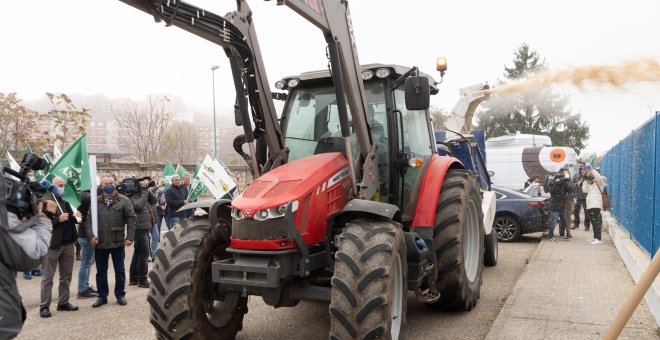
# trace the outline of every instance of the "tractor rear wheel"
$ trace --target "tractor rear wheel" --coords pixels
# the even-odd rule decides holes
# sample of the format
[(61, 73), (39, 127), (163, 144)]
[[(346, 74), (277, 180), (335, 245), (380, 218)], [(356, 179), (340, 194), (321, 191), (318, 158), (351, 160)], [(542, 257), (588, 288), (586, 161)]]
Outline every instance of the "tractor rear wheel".
[[(232, 255), (226, 252), (228, 245), (223, 237), (214, 237), (210, 231), (208, 217), (194, 217), (182, 221), (175, 225), (170, 232), (164, 233), (162, 243), (155, 254), (155, 263), (149, 275), (151, 286), (147, 299), (151, 309), (150, 322), (154, 327), (158, 339), (189, 339), (193, 338), (206, 339), (234, 339), (238, 331), (242, 329), (242, 322), (247, 309), (247, 298), (234, 294), (219, 296), (215, 294), (215, 285), (211, 279), (211, 262), (228, 258)], [(229, 228), (229, 219), (220, 217), (220, 231), (228, 233)]]
[(435, 243), (438, 272), (438, 278), (434, 286), (424, 296), (424, 301), (430, 306), (437, 309), (470, 310), (475, 306), (480, 295), (484, 257), (484, 240), (483, 213), (481, 209), (481, 196), (479, 187), (474, 177), (464, 170), (449, 170), (445, 177), (441, 189), (441, 195), (438, 203), (433, 234)]
[(335, 255), (335, 265), (334, 274), (331, 281), (332, 291), (330, 308), (331, 324), (330, 339), (372, 339), (376, 338), (393, 339), (403, 339), (407, 304), (407, 267), (404, 236), (401, 226), (396, 222), (359, 219), (348, 223), (341, 237), (339, 248)]

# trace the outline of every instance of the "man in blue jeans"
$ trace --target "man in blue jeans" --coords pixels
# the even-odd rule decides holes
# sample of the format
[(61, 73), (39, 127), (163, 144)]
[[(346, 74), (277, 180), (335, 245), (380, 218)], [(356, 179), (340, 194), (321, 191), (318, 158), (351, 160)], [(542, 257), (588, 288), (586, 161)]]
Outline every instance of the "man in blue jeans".
[(108, 303), (107, 299), (109, 292), (108, 280), (107, 275), (109, 258), (112, 257), (113, 266), (115, 274), (115, 287), (114, 291), (118, 304), (122, 306), (128, 304), (125, 295), (125, 286), (126, 276), (124, 263), (125, 259), (125, 247), (131, 246), (135, 237), (136, 221), (136, 216), (130, 199), (116, 191), (114, 177), (106, 174), (101, 180), (102, 194), (96, 197), (98, 204), (98, 235), (93, 234), (92, 227), (91, 214), (88, 215), (85, 225), (87, 236), (91, 245), (95, 247), (95, 258), (97, 271), (96, 280), (98, 287), (98, 299), (91, 307), (96, 308)]
[(181, 184), (181, 179), (179, 175), (173, 175), (171, 178), (172, 184), (169, 189), (166, 190), (165, 195), (167, 206), (167, 215), (169, 219), (168, 230), (171, 230), (174, 225), (187, 217), (186, 211), (176, 212), (184, 205), (189, 203), (187, 199), (188, 193)]
[(549, 212), (548, 235), (549, 240), (555, 241), (554, 235), (554, 231), (558, 217), (560, 221), (560, 237), (565, 240), (569, 240), (569, 236), (565, 234), (568, 223), (566, 209), (566, 203), (568, 199), (570, 176), (560, 172), (559, 173), (549, 177), (546, 181), (544, 188), (545, 191), (550, 193), (551, 197), (549, 201)]
[(169, 228), (169, 219), (167, 216), (166, 206), (167, 207), (165, 196), (165, 181), (162, 177), (156, 185), (150, 189), (153, 194), (156, 198), (157, 203), (154, 207), (156, 212), (156, 219), (155, 226), (151, 230), (151, 249), (150, 253), (153, 261), (153, 258), (157, 249), (160, 238), (161, 230), (161, 226), (164, 219), (165, 221), (165, 226)]
[(80, 226), (78, 229), (78, 242), (81, 247), (81, 254), (80, 265), (78, 275), (78, 292), (77, 296), (79, 299), (97, 297), (98, 293), (94, 288), (89, 285), (89, 274), (92, 264), (94, 264), (94, 248), (89, 244), (85, 229), (85, 221), (89, 212), (90, 204), (90, 191), (85, 191), (81, 193), (81, 204), (76, 214), (76, 216), (81, 218)]

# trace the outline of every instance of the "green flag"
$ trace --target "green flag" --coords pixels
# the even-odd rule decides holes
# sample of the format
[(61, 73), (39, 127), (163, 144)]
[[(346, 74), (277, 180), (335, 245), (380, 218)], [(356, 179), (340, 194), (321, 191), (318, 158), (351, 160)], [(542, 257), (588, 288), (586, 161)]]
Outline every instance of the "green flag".
[(596, 166), (596, 153), (594, 152), (591, 156), (587, 164), (591, 166), (593, 170)]
[(184, 174), (188, 172), (182, 165), (178, 164), (177, 163), (176, 172), (181, 178), (183, 181), (183, 178)]
[(46, 178), (52, 181), (55, 176), (65, 179), (67, 183), (64, 194), (62, 198), (76, 208), (80, 205), (80, 192), (91, 188), (91, 178), (89, 168), (86, 144), (86, 134), (84, 134), (70, 146), (51, 168)]
[(30, 146), (28, 146), (30, 145), (26, 143), (25, 152), (25, 153), (30, 154), (34, 153), (33, 152)]
[(199, 196), (203, 194), (209, 190), (206, 186), (198, 177), (199, 169), (202, 167), (198, 164), (196, 165), (194, 174), (191, 178), (191, 186), (189, 194), (187, 199), (192, 202), (197, 200)]
[(165, 166), (162, 176), (165, 180), (165, 188), (169, 188), (171, 185), (171, 178), (176, 172), (171, 162), (169, 161), (168, 161)]

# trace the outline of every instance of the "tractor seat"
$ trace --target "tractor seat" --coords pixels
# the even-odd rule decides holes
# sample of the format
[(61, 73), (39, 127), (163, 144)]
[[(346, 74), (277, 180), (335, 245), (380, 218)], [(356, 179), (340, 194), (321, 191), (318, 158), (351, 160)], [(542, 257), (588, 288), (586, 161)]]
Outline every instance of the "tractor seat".
[(322, 137), (317, 143), (317, 145), (315, 149), (314, 154), (328, 153), (333, 152), (341, 152), (346, 158), (346, 152), (344, 142), (342, 137)]

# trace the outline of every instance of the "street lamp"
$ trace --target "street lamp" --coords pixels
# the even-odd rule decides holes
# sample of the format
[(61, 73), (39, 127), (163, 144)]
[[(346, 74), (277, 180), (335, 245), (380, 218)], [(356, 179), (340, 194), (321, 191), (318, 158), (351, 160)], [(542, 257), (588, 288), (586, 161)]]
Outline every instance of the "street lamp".
[(216, 122), (216, 118), (215, 97), (215, 89), (214, 74), (215, 70), (219, 68), (218, 64), (211, 66), (212, 75), (213, 93), (213, 126), (214, 132), (213, 130), (214, 142), (214, 158), (216, 159), (218, 158), (217, 153), (217, 138), (216, 133), (217, 135)]

